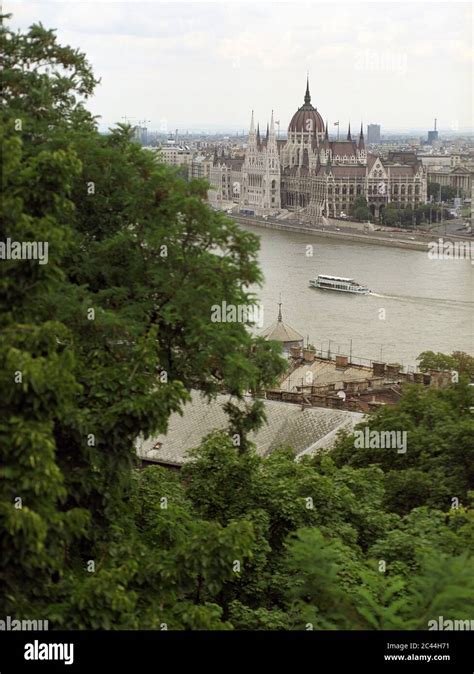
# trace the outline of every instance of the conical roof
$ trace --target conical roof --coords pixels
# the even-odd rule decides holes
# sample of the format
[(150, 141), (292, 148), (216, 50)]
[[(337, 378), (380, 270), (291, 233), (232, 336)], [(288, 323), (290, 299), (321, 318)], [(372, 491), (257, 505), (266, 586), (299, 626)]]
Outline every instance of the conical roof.
[(260, 333), (260, 336), (268, 340), (283, 342), (296, 342), (304, 340), (303, 336), (291, 327), (282, 321), (281, 306), (281, 301), (279, 304), (279, 312), (277, 321)]

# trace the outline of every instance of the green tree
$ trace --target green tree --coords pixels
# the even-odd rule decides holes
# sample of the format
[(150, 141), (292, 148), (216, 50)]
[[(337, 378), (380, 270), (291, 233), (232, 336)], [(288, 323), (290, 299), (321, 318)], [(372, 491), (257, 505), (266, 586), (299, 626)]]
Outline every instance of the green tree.
[[(120, 127), (102, 137), (80, 101), (92, 92), (95, 81), (84, 55), (58, 45), (54, 32), (35, 25), (25, 34), (13, 33), (3, 24), (1, 37), (5, 60), (5, 104), (2, 109), (6, 150), (4, 234), (13, 240), (40, 239), (50, 243), (49, 265), (15, 259), (5, 263), (6, 278), (2, 279), (2, 401), (7, 417), (1, 428), (4, 481), (1, 509), (8, 523), (1, 573), (8, 586), (5, 613), (30, 612), (69, 594), (78, 599), (103, 576), (87, 577), (86, 561), (105, 555), (110, 562), (105, 580), (103, 602), (115, 602), (112, 579), (120, 573), (110, 556), (120, 537), (134, 541), (134, 526), (127, 513), (136, 436), (165, 431), (168, 417), (189, 397), (188, 390), (198, 387), (210, 397), (224, 389), (238, 399), (248, 390), (257, 391), (268, 385), (284, 366), (276, 345), (251, 336), (245, 323), (212, 323), (211, 308), (217, 304), (250, 305), (256, 298), (246, 289), (262, 280), (256, 261), (259, 240), (206, 206), (204, 182), (185, 183), (132, 142), (130, 128)], [(130, 543), (124, 564), (134, 579), (133, 547)], [(257, 426), (263, 418), (258, 403), (253, 411), (252, 423)], [(24, 508), (15, 509), (16, 498), (20, 498)], [(45, 575), (38, 585), (38, 569)]]
[(460, 375), (466, 375), (472, 379), (474, 378), (474, 358), (465, 352), (455, 351), (450, 355), (444, 354), (440, 352), (436, 353), (432, 351), (424, 351), (416, 358), (419, 363), (419, 367), (420, 371), (425, 372), (429, 370), (445, 370), (457, 372)]

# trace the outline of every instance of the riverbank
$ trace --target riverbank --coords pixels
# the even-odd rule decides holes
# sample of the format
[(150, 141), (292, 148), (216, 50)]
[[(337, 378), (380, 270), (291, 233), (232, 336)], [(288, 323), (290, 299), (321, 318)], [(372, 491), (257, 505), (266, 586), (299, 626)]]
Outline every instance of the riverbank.
[[(417, 240), (405, 238), (389, 236), (378, 236), (373, 233), (367, 233), (359, 234), (354, 232), (338, 231), (333, 229), (312, 227), (306, 226), (302, 224), (291, 224), (287, 222), (279, 222), (271, 221), (250, 217), (243, 217), (235, 215), (228, 215), (237, 222), (243, 224), (247, 224), (268, 229), (288, 231), (297, 233), (301, 233), (321, 238), (341, 240), (357, 243), (415, 250), (421, 252), (427, 252), (429, 249), (428, 243), (440, 237), (425, 235), (424, 240)], [(467, 241), (466, 237), (459, 237), (448, 235), (441, 238), (447, 241)]]

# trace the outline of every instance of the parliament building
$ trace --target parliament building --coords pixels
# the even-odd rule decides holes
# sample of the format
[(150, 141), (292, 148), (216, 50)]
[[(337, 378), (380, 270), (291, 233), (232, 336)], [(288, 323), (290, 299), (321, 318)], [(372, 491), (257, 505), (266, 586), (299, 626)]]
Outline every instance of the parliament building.
[(217, 204), (238, 204), (239, 210), (253, 213), (260, 216), (274, 215), (285, 210), (301, 220), (318, 221), (322, 216), (335, 217), (349, 213), (356, 197), (365, 197), (373, 217), (378, 218), (387, 204), (394, 201), (399, 207), (418, 205), (427, 201), (427, 177), (421, 161), (411, 152), (391, 152), (387, 160), (367, 151), (362, 127), (357, 135), (351, 134), (350, 123), (345, 140), (329, 140), (328, 124), (312, 104), (308, 80), (303, 104), (294, 114), (289, 125), (286, 140), (276, 138), (273, 111), (265, 136), (261, 136), (259, 127), (255, 128), (253, 111), (244, 160), (215, 156), (210, 173), (211, 184)]

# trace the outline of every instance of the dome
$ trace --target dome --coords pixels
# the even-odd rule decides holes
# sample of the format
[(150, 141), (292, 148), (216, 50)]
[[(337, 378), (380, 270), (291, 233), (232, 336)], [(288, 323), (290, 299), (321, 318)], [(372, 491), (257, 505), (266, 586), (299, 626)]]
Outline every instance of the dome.
[(308, 81), (304, 101), (304, 105), (297, 110), (290, 123), (288, 129), (289, 132), (324, 132), (324, 123), (322, 118), (318, 111), (311, 104), (311, 98), (309, 90), (309, 83)]
[(279, 304), (279, 311), (277, 321), (260, 333), (260, 336), (267, 340), (271, 340), (281, 342), (284, 344), (299, 343), (302, 345), (304, 339), (303, 336), (282, 321), (281, 302)]

